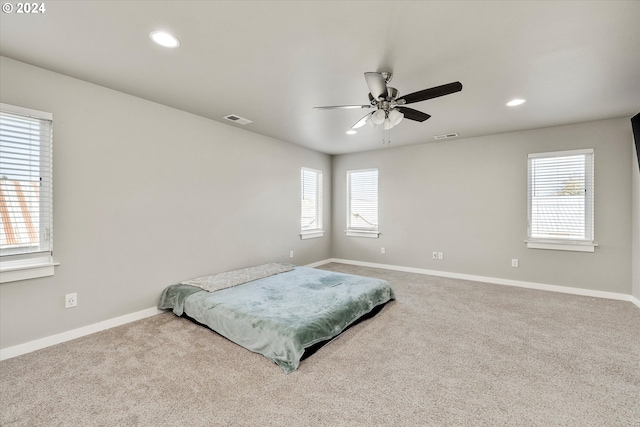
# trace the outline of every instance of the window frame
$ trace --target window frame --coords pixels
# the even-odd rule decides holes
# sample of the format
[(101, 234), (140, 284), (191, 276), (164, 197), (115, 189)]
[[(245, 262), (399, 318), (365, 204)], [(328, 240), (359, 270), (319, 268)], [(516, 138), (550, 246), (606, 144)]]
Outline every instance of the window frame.
[(5, 113), (49, 122), (49, 136), (48, 141), (40, 152), (41, 159), (38, 164), (48, 163), (48, 170), (40, 171), (41, 186), (39, 191), (40, 205), (40, 212), (38, 218), (38, 232), (40, 237), (48, 241), (47, 247), (37, 251), (31, 252), (27, 251), (10, 254), (0, 255), (0, 283), (5, 283), (54, 275), (54, 266), (59, 265), (53, 261), (53, 157), (53, 114), (41, 111), (8, 104), (0, 103), (0, 110)]
[[(324, 236), (323, 221), (323, 173), (321, 170), (305, 167), (301, 167), (301, 187), (300, 210), (300, 238), (303, 240), (315, 238), (319, 238)], [(317, 226), (305, 228), (303, 222), (305, 215), (305, 191), (306, 185), (305, 174), (310, 174), (307, 176), (312, 176), (315, 181), (310, 183), (315, 187), (315, 200), (313, 201)]]
[[(346, 228), (345, 232), (346, 236), (351, 237), (379, 238), (380, 233), (379, 228), (379, 170), (376, 168), (364, 169), (350, 170), (346, 171)], [(376, 201), (375, 212), (377, 223), (375, 226), (369, 227), (353, 227), (351, 219), (353, 215), (352, 210), (352, 174), (361, 173), (366, 173), (369, 172), (375, 172), (375, 188), (376, 192), (375, 197)]]
[[(527, 237), (526, 242), (527, 248), (583, 252), (594, 252), (597, 245), (594, 238), (595, 216), (594, 191), (595, 169), (595, 156), (594, 149), (578, 149), (552, 152), (532, 153), (528, 155), (527, 177)], [(533, 185), (534, 179), (532, 162), (536, 159), (546, 159), (576, 156), (584, 156), (584, 162), (585, 192), (583, 204), (584, 212), (584, 219), (583, 238), (570, 237), (564, 238), (541, 237), (533, 235)]]

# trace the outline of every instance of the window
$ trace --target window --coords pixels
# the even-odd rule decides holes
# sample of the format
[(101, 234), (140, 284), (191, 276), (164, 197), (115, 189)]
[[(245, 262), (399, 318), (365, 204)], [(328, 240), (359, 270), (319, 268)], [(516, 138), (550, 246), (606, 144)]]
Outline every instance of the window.
[(527, 243), (529, 248), (593, 252), (596, 245), (594, 241), (594, 192), (593, 188), (594, 174), (594, 153), (591, 149), (558, 152), (530, 154), (528, 170), (528, 236)]
[(0, 270), (2, 274), (1, 282), (6, 282), (44, 276), (53, 275), (52, 242), (52, 114), (4, 104), (0, 104)]
[(375, 238), (379, 237), (378, 224), (378, 169), (367, 169), (365, 170), (359, 170), (347, 171), (347, 229), (346, 233), (348, 236), (367, 237), (371, 237)]
[(323, 175), (322, 171), (306, 168), (301, 168), (301, 238), (306, 239), (320, 237), (324, 235), (322, 217), (323, 205), (322, 201), (323, 197)]

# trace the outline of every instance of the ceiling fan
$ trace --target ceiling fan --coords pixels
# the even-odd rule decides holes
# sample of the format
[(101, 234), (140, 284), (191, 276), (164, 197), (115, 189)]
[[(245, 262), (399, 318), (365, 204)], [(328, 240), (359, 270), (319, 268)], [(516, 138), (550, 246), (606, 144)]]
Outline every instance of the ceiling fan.
[(390, 129), (396, 125), (404, 118), (418, 122), (422, 122), (430, 118), (430, 115), (405, 106), (406, 105), (462, 91), (462, 85), (459, 81), (422, 90), (400, 97), (397, 89), (387, 85), (391, 81), (393, 74), (389, 72), (366, 72), (364, 74), (369, 90), (370, 105), (353, 105), (331, 106), (314, 107), (314, 109), (355, 109), (359, 108), (368, 109), (374, 108), (375, 111), (368, 113), (353, 125), (351, 129), (360, 128), (369, 122), (375, 125), (383, 125), (384, 130)]

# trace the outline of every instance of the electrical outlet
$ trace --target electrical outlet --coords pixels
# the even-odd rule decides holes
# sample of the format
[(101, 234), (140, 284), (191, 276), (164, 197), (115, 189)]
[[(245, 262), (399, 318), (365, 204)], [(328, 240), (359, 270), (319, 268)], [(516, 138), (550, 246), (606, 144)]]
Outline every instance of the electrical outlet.
[(386, 253), (386, 249), (383, 247), (381, 247), (380, 252), (381, 254), (385, 254)]
[(432, 255), (432, 259), (437, 260), (438, 258), (438, 252), (433, 252)]
[(291, 258), (295, 257), (294, 256), (294, 251), (290, 251), (289, 256)]
[(443, 252), (438, 252), (438, 260), (443, 260), (444, 258)]
[(519, 262), (518, 259), (512, 259), (511, 262), (511, 266), (513, 267), (517, 267), (519, 266)]
[(77, 293), (73, 293), (69, 294), (65, 294), (65, 308), (69, 308), (76, 307), (77, 305)]

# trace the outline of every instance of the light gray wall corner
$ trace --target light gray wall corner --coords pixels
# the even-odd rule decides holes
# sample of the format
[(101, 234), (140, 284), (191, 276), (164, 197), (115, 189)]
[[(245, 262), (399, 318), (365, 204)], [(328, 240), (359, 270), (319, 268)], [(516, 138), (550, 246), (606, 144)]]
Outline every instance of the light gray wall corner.
[[(0, 101), (54, 113), (54, 259), (61, 263), (53, 277), (0, 284), (0, 349), (9, 347), (144, 310), (155, 304), (163, 287), (189, 277), (270, 261), (286, 261), (301, 265), (336, 258), (622, 293), (640, 297), (640, 175), (629, 145), (631, 131), (628, 119), (617, 119), (338, 156), (330, 156), (207, 119), (15, 61), (0, 57)], [(596, 163), (596, 253), (590, 254), (525, 249), (527, 153), (594, 147)], [(380, 176), (380, 239), (346, 237), (346, 170), (378, 167)], [(299, 173), (302, 166), (323, 170), (325, 195), (324, 212), (325, 238), (299, 240)], [(79, 307), (64, 310), (64, 293), (78, 292)], [(431, 260), (432, 251), (444, 252), (444, 260)], [(519, 258), (521, 267), (511, 268), (510, 259)]]
[(632, 182), (632, 240), (632, 294), (636, 299), (640, 300), (640, 171), (635, 143), (632, 139), (632, 164), (631, 168)]
[[(118, 92), (6, 58), (0, 57), (1, 102), (54, 113), (54, 260), (61, 263), (53, 277), (0, 284), (0, 348), (9, 347), (143, 310), (155, 305), (163, 287), (191, 277), (266, 262), (284, 261), (302, 265), (330, 258), (330, 237), (300, 241), (300, 168), (304, 166), (323, 170), (325, 179), (325, 227), (329, 231), (331, 206), (331, 160), (330, 156)], [(64, 309), (64, 294), (78, 292), (78, 307)]]
[[(394, 148), (333, 157), (334, 184), (332, 257), (449, 272), (630, 294), (631, 290), (631, 169), (629, 141), (631, 130), (627, 119), (613, 119), (585, 123)], [(527, 249), (525, 242), (527, 231), (527, 157), (529, 153), (576, 149), (595, 148), (595, 238), (599, 246), (594, 253), (585, 253)], [(379, 169), (380, 239), (365, 239), (345, 236), (345, 175), (347, 170), (375, 167)], [(444, 260), (432, 260), (433, 251), (444, 253)], [(511, 267), (511, 259), (519, 259), (519, 268)], [(380, 247), (385, 247), (386, 253), (381, 255)]]

